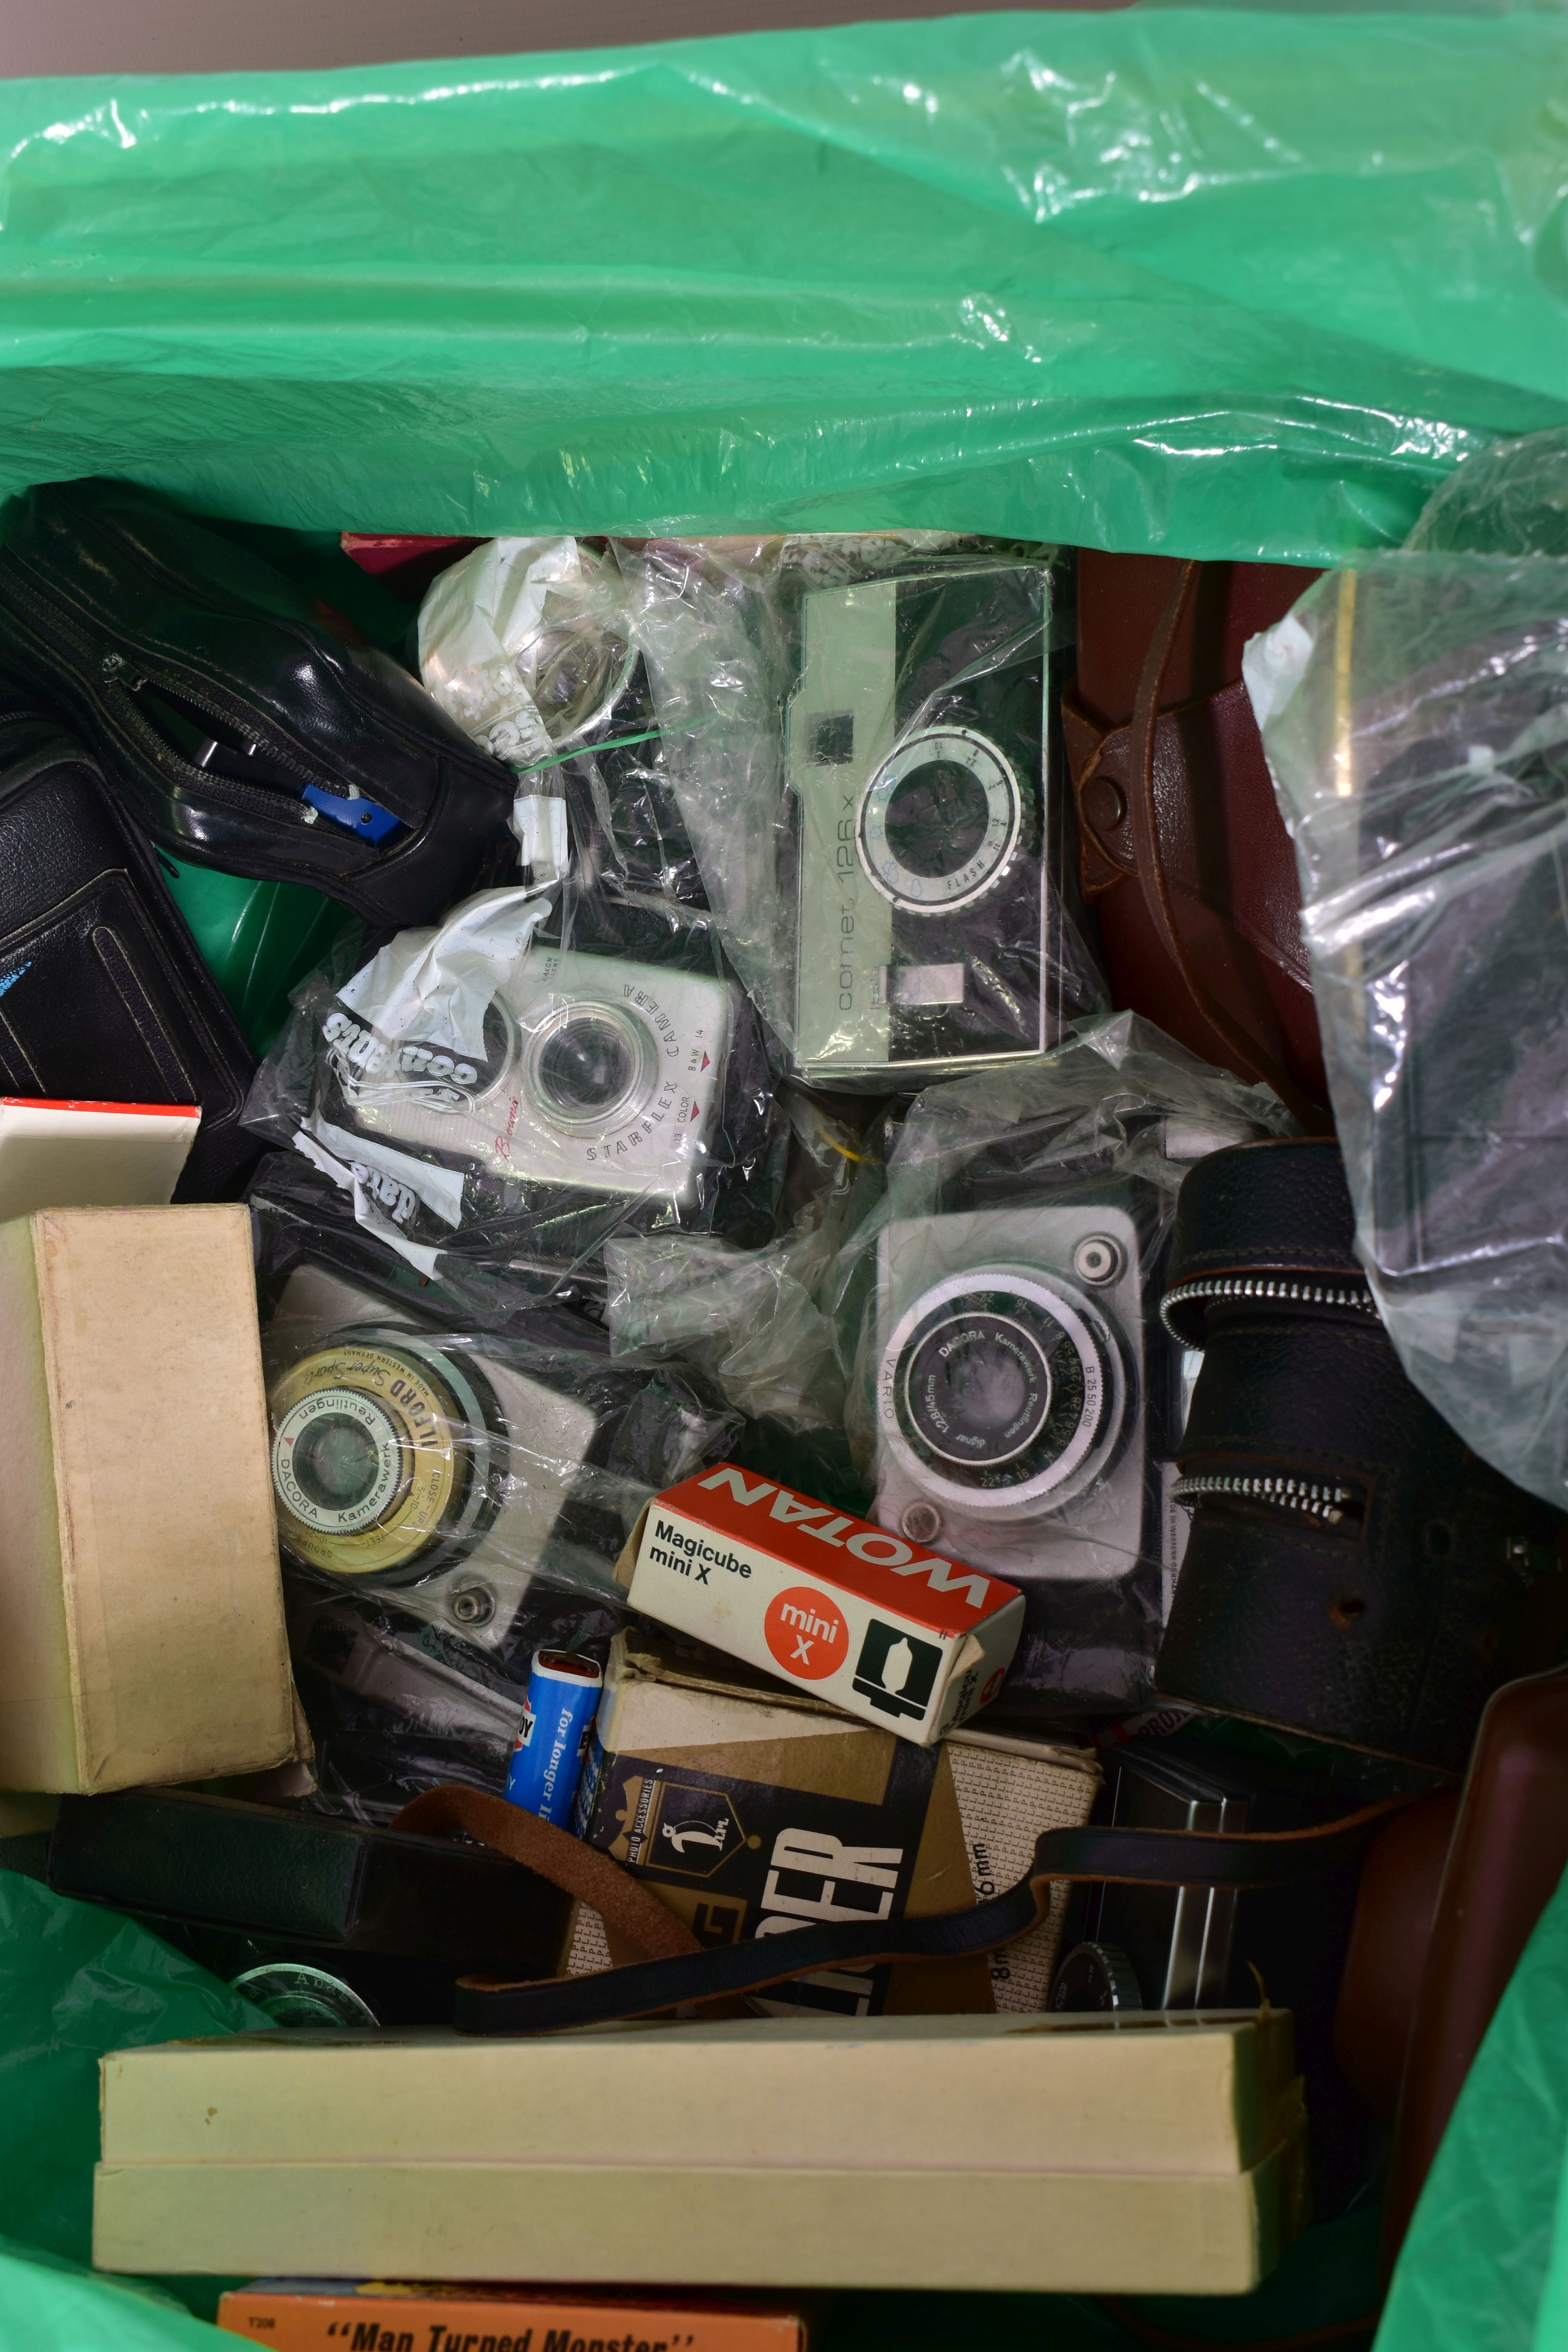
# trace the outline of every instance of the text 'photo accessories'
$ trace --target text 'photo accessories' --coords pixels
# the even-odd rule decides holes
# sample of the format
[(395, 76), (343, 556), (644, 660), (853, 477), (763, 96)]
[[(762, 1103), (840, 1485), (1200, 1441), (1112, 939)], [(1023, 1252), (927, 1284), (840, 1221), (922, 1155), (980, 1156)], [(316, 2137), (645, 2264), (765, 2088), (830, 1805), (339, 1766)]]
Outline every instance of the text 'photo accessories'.
[(798, 812), (798, 932), (795, 1018), (797, 1060), (805, 1076), (885, 1082), (1039, 1051), (1053, 1039), (1058, 1015), (1047, 998), (1058, 906), (1048, 884), (1051, 771), (1047, 687), (1053, 577), (1043, 566), (1008, 563), (808, 588), (800, 603), (800, 674), (786, 721), (787, 775)]
[(34, 488), (11, 509), (0, 561), (0, 667), (67, 719), (86, 739), (130, 814), (177, 857), (260, 879), (307, 883), (380, 924), (425, 920), (472, 886), (507, 826), (515, 781), (400, 666), (256, 555), (130, 484), (96, 480)]
[(239, 1125), (255, 1059), (174, 903), (153, 851), (108, 790), (96, 762), (50, 721), (16, 710), (0, 716), (0, 1092), (58, 1104), (93, 1102), (198, 1106), (202, 1121), (174, 1190), (182, 1199), (208, 1200), (234, 1191), (258, 1149)]
[(1292, 845), (1281, 822), (1240, 667), (1246, 639), (1278, 620), (1317, 575), (1288, 565), (1195, 563), (1085, 550), (1079, 551), (1077, 672), (1061, 702), (1064, 739), (1077, 801), (1083, 887), (1094, 906), (1114, 1001), (1153, 1020), (1202, 1058), (1269, 1084), (1304, 1126), (1321, 1129), (1327, 1095)]
[(1191, 1511), (1192, 1529), (1155, 1673), (1162, 1694), (1439, 1770), (1461, 1769), (1485, 1702), (1502, 1681), (1556, 1646), (1568, 1610), (1557, 1553), (1560, 1517), (1476, 1458), (1405, 1375), (1354, 1252), (1352, 1211), (1338, 1146), (1326, 1139), (1282, 1139), (1217, 1151), (1194, 1168), (1183, 1183), (1163, 1310), (1174, 1337), (1205, 1351), (1183, 1438), (1176, 1498)]
[[(458, 1980), (455, 2022), (459, 2032), (500, 2034), (542, 2032), (751, 1995), (824, 1969), (863, 1969), (906, 1959), (951, 1960), (995, 1949), (1038, 1927), (1049, 1916), (1054, 1882), (1089, 1879), (1174, 1885), (1263, 1886), (1288, 1885), (1340, 1868), (1358, 1856), (1375, 1830), (1407, 1800), (1394, 1797), (1323, 1825), (1287, 1832), (1228, 1833), (1087, 1827), (1048, 1830), (1038, 1837), (1029, 1874), (1006, 1891), (958, 1910), (854, 1925), (802, 1925), (786, 1935), (696, 1951), (669, 1941), (672, 1956), (551, 1982), (500, 1981), (476, 1975)], [(560, 1836), (546, 1822), (470, 1790), (443, 1787), (415, 1801), (397, 1820), (411, 1829), (454, 1828), (541, 1868), (542, 1841)], [(691, 1932), (665, 1912), (673, 1938)], [(580, 1847), (594, 1862), (614, 1871), (606, 1857)]]

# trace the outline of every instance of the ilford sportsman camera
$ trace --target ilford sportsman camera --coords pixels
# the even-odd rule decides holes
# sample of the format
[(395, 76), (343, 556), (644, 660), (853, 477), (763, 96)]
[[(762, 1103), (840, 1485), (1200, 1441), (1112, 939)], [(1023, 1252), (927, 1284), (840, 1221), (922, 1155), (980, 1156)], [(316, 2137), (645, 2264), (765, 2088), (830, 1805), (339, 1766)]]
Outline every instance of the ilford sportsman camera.
[(730, 985), (716, 978), (533, 943), (518, 957), (483, 1014), (483, 1036), (468, 1051), (411, 1036), (385, 1037), (369, 1008), (329, 1010), (320, 1031), (337, 1098), (329, 1105), (331, 1119), (353, 1132), (519, 1181), (608, 1194), (658, 1195), (681, 1208), (694, 1196), (704, 1146), (712, 1129), (733, 1013)]
[(910, 1077), (1039, 1051), (1047, 1043), (1048, 895), (1046, 883), (1047, 661), (1052, 575), (1037, 563), (967, 565), (807, 592), (802, 600), (800, 676), (787, 718), (787, 773), (798, 809), (799, 901), (795, 1000), (796, 1058), (807, 1076), (874, 1076), (893, 1067)]
[(1010, 1579), (1121, 1577), (1139, 1556), (1162, 1559), (1175, 1403), (1175, 1353), (1145, 1315), (1138, 1182), (1114, 1180), (1016, 1205), (891, 1222), (880, 1240), (875, 1403), (880, 1523)]
[[(296, 1560), (346, 1586), (386, 1590), (404, 1608), (488, 1645), (502, 1643), (534, 1575), (609, 1597), (615, 1559), (647, 1495), (724, 1450), (734, 1418), (710, 1412), (679, 1371), (616, 1362), (582, 1349), (531, 1348), (496, 1338), (477, 1345), (414, 1325), (377, 1298), (310, 1265), (289, 1276), (268, 1335), (270, 1358), (282, 1366), (271, 1381), (272, 1468), (281, 1545)], [(289, 1339), (327, 1332), (295, 1350)]]

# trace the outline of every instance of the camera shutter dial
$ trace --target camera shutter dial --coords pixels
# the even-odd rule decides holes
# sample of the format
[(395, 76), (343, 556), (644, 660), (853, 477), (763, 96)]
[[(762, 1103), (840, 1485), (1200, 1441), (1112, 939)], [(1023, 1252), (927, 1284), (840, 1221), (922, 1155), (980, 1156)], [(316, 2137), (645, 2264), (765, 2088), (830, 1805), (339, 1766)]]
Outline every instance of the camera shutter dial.
[(959, 911), (997, 884), (1017, 850), (1023, 829), (1023, 799), (1016, 772), (995, 744), (971, 729), (941, 727), (923, 730), (899, 746), (872, 778), (860, 806), (856, 837), (861, 864), (878, 891), (911, 913), (943, 914)]
[(893, 1329), (883, 1360), (878, 1400), (884, 1439), (926, 1492), (968, 1507), (1005, 1507), (1062, 1499), (1099, 1472), (1117, 1441), (1124, 1409), (1126, 1383), (1120, 1353), (1098, 1312), (1067, 1287), (1040, 1276), (1002, 1268), (982, 1268), (951, 1277), (923, 1293)]

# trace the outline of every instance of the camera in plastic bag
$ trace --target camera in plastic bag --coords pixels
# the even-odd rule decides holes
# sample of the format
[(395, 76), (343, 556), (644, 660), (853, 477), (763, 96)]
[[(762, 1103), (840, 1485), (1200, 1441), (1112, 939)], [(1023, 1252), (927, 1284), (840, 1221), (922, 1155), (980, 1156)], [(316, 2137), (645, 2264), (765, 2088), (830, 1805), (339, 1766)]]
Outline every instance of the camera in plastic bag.
[(299, 1688), (314, 1739), (316, 1791), (305, 1801), (310, 1809), (383, 1823), (425, 1788), (453, 1781), (500, 1793), (522, 1718), (529, 1666), (536, 1648), (603, 1653), (622, 1619), (618, 1608), (533, 1587), (520, 1609), (504, 1652), (489, 1652), (374, 1594), (328, 1590), (313, 1580), (291, 1576), (289, 1592), (289, 1634)]
[(263, 1339), (279, 1538), (286, 1561), (343, 1591), (370, 1591), (484, 1648), (510, 1651), (521, 1607), (537, 1584), (615, 1602), (614, 1565), (648, 1496), (731, 1449), (742, 1422), (679, 1368), (612, 1360), (600, 1332), (577, 1318), (541, 1311), (503, 1336), (443, 1328), (345, 1278), (337, 1269), (287, 1249), (283, 1270), (262, 1264)]
[(1205, 1152), (1290, 1125), (1275, 1096), (1205, 1066), (1133, 1015), (1088, 1024), (1041, 1062), (931, 1087), (911, 1107), (889, 1162), (886, 1200), (862, 1241), (875, 1251), (875, 1278), (859, 1344), (854, 1432), (874, 1467), (877, 1518), (886, 1527), (1021, 1585), (1027, 1598), (1025, 1631), (996, 1712), (1002, 1715), (1122, 1710), (1144, 1702), (1186, 1528), (1172, 1495), (1190, 1363), (1160, 1321), (1162, 1277), (1182, 1176)]
[(764, 1237), (780, 1140), (767, 1045), (754, 1011), (726, 969), (710, 922), (674, 907), (561, 895), (561, 904), (521, 888), (484, 893), (455, 908), (439, 926), (399, 933), (354, 970), (332, 963), (296, 994), (293, 1015), (256, 1079), (246, 1114), (252, 1128), (300, 1150), (352, 1193), (357, 1222), (429, 1276), (444, 1246), (481, 1233), (490, 1252), (555, 1273), (597, 1255), (612, 1232), (670, 1228)]
[(805, 539), (769, 542), (651, 541), (622, 561), (641, 574), (636, 620), (676, 796), (734, 965), (808, 1079), (866, 1089), (1039, 1053), (1070, 1016), (1104, 1003), (1103, 989), (1073, 920), (1074, 893), (1064, 854), (1052, 649), (1062, 637), (1060, 567), (1047, 556), (892, 533), (881, 539)]

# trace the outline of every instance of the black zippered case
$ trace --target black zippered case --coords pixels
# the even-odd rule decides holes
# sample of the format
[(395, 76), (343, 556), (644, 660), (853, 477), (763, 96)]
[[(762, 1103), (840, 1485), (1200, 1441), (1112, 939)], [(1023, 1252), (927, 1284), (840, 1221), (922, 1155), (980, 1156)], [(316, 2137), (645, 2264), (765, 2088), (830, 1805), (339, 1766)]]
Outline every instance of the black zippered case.
[(261, 1149), (239, 1124), (256, 1060), (167, 888), (153, 848), (121, 814), (94, 762), (52, 722), (29, 713), (0, 709), (0, 1093), (32, 1098), (200, 1105), (203, 1119), (174, 1197), (184, 1202), (226, 1197), (239, 1187)]
[(131, 484), (90, 479), (35, 487), (6, 509), (0, 555), (0, 669), (84, 740), (133, 820), (176, 856), (252, 878), (301, 883), (335, 898), (375, 923), (400, 927), (426, 920), (517, 859), (507, 826), (516, 782), (511, 771), (476, 744), (411, 674), (258, 556)]

